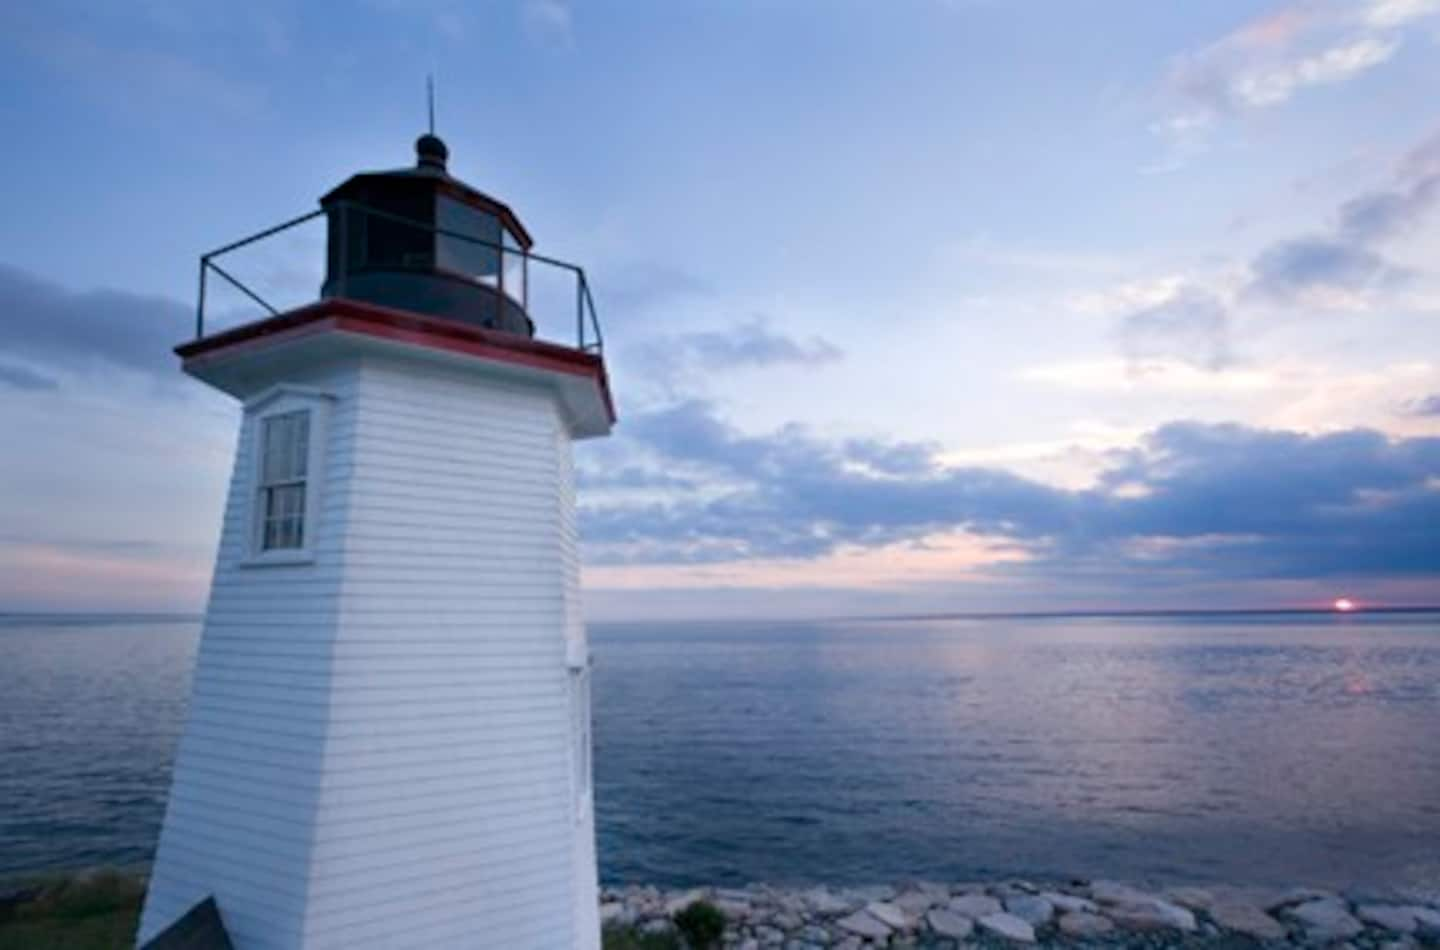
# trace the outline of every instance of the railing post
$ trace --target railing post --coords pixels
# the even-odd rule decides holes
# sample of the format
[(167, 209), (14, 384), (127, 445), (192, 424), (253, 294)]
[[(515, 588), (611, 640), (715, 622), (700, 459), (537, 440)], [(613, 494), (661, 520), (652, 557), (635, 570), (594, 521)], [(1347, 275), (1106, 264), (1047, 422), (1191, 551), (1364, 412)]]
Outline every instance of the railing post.
[(202, 256), (200, 260), (197, 302), (195, 339), (201, 339), (204, 334), (204, 314), (206, 290), (206, 274), (208, 263), (208, 257)]
[(584, 280), (583, 273), (577, 271), (576, 276), (577, 308), (577, 336), (579, 349), (584, 350), (585, 346), (584, 313)]

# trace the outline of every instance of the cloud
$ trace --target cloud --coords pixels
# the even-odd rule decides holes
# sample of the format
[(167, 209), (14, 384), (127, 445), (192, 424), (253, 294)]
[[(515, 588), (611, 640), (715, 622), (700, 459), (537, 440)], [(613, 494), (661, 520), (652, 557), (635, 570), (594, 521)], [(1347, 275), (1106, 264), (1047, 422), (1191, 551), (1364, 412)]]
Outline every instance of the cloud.
[(1354, 292), (1396, 285), (1407, 278), (1406, 272), (1390, 264), (1378, 254), (1362, 246), (1341, 240), (1318, 236), (1281, 241), (1266, 248), (1252, 262), (1251, 291), (1279, 300), (1288, 300), (1307, 290), (1324, 289)]
[(1171, 359), (1210, 370), (1220, 370), (1232, 362), (1230, 339), (1230, 315), (1228, 306), (1216, 293), (1199, 286), (1187, 284), (1177, 287), (1167, 298), (1129, 313), (1121, 319), (1118, 330), (1122, 351), (1132, 367), (1137, 369), (1155, 361)]
[(694, 490), (697, 486), (696, 480), (645, 468), (638, 465), (631, 464), (615, 469), (594, 465), (581, 466), (577, 473), (579, 487), (582, 491), (601, 490)]
[(0, 364), (0, 387), (7, 387), (22, 391), (53, 391), (59, 388), (58, 381), (51, 377), (36, 372), (23, 366)]
[(1340, 233), (1353, 240), (1368, 242), (1391, 238), (1411, 230), (1421, 223), (1434, 205), (1437, 194), (1440, 190), (1440, 176), (1430, 176), (1407, 191), (1382, 191), (1359, 196), (1346, 202), (1340, 209)]
[[(45, 65), (64, 80), (75, 83), (116, 112), (136, 119), (194, 109), (205, 115), (219, 115), (228, 120), (253, 120), (264, 112), (269, 99), (267, 86), (254, 78), (261, 73), (252, 70), (242, 75), (226, 73), (215, 67), (217, 57), (194, 54), (214, 42), (213, 38), (188, 35), (189, 42), (174, 42), (169, 50), (156, 45), (153, 33), (142, 43), (124, 41), (125, 30), (85, 31), (94, 26), (93, 19), (49, 15), (43, 6), (10, 4), (0, 7), (0, 40)], [(237, 17), (232, 7), (215, 10), (207, 23), (250, 23), (251, 17)], [(254, 45), (264, 48), (268, 40)]]
[(669, 392), (693, 393), (704, 388), (702, 382), (708, 376), (736, 370), (785, 366), (818, 367), (843, 359), (843, 351), (829, 341), (817, 336), (802, 339), (772, 330), (766, 321), (756, 317), (723, 329), (703, 330), (658, 336), (630, 348), (626, 353), (647, 379)]
[(0, 321), (0, 350), (42, 369), (67, 375), (122, 370), (164, 379), (177, 378), (172, 347), (185, 338), (192, 327), (193, 315), (188, 308), (172, 300), (109, 290), (75, 292), (19, 270), (0, 263), (0, 300), (5, 300), (5, 319)]
[(1395, 238), (1415, 229), (1426, 220), (1440, 196), (1440, 134), (1435, 134), (1415, 148), (1401, 161), (1393, 187), (1362, 194), (1344, 203), (1339, 210), (1338, 234), (1354, 242), (1372, 243)]
[(1184, 104), (1151, 127), (1174, 141), (1183, 141), (1206, 130), (1221, 116), (1278, 107), (1308, 88), (1345, 83), (1366, 74), (1393, 58), (1402, 45), (1404, 29), (1440, 9), (1433, 0), (1310, 0), (1291, 4), (1247, 23), (1206, 47), (1174, 57), (1165, 82), (1172, 95)]
[(1420, 19), (1440, 12), (1440, 0), (1372, 0), (1367, 4), (1362, 5), (1361, 17), (1370, 26), (1381, 29), (1397, 27), (1414, 20)]
[(1363, 296), (1372, 291), (1394, 289), (1407, 283), (1417, 275), (1389, 261), (1379, 245), (1416, 229), (1428, 219), (1440, 194), (1440, 132), (1417, 145), (1399, 163), (1390, 187), (1359, 194), (1338, 206), (1335, 226), (1328, 232), (1278, 241), (1261, 250), (1250, 263), (1251, 280), (1247, 293), (1282, 302), (1299, 298), (1310, 304), (1350, 306), (1363, 303)]
[(1008, 545), (1027, 556), (1006, 571), (1145, 570), (1187, 571), (1209, 578), (1440, 574), (1440, 536), (1429, 528), (1440, 521), (1440, 438), (1389, 439), (1377, 431), (1359, 429), (1321, 435), (1181, 421), (1151, 431), (1131, 450), (1113, 453), (1093, 487), (1062, 489), (989, 467), (943, 467), (929, 446), (891, 445), (904, 465), (873, 465), (889, 454), (884, 443), (828, 442), (793, 424), (766, 435), (745, 435), (718, 418), (710, 404), (692, 401), (633, 418), (627, 428), (637, 450), (671, 471), (683, 471), (708, 485), (708, 492), (683, 492), (629, 504), (603, 500), (583, 508), (583, 534), (594, 563), (672, 564), (740, 561), (755, 558), (817, 559), (853, 548), (876, 548), (954, 531)]
[(1323, 49), (1311, 55), (1293, 58), (1246, 55), (1256, 48), (1224, 44), (1181, 64), (1174, 79), (1177, 87), (1216, 112), (1222, 113), (1271, 107), (1287, 102), (1301, 89), (1310, 86), (1338, 83), (1351, 79), (1388, 60), (1398, 48), (1398, 42), (1365, 38), (1356, 41)]
[(564, 0), (524, 0), (522, 7), (522, 18), (526, 32), (535, 40), (552, 46), (568, 46), (574, 43), (574, 30), (573, 13), (569, 3)]
[(753, 318), (727, 329), (690, 332), (662, 339), (655, 347), (668, 357), (688, 361), (703, 369), (722, 370), (748, 366), (761, 367), (785, 364), (806, 365), (821, 365), (842, 359), (843, 352), (827, 340), (817, 337), (801, 340), (770, 330), (764, 320)]
[(1414, 400), (1407, 404), (1406, 409), (1409, 414), (1422, 417), (1440, 417), (1440, 393)]

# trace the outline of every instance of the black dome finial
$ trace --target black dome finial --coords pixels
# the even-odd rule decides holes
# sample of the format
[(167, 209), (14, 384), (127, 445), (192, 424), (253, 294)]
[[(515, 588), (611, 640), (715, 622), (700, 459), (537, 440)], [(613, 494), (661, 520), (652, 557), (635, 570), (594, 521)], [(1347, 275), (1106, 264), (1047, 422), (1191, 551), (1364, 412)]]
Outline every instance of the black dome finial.
[(434, 167), (440, 170), (445, 170), (448, 157), (448, 148), (440, 138), (430, 133), (421, 136), (416, 140), (415, 147), (417, 155), (417, 165), (421, 167)]
[(427, 91), (428, 131), (416, 141), (417, 167), (430, 167), (445, 171), (448, 157), (448, 149), (440, 138), (435, 135), (435, 103), (433, 73), (427, 76)]

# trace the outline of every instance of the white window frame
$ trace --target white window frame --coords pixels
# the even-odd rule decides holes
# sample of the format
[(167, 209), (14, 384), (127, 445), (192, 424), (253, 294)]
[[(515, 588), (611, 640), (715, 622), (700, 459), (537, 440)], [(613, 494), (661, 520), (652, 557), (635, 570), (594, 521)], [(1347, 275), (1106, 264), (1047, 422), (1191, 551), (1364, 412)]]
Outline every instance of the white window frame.
[(588, 659), (580, 666), (567, 664), (567, 683), (568, 715), (570, 719), (572, 791), (574, 819), (578, 824), (590, 816), (593, 806), (593, 747), (591, 701), (591, 665)]
[[(253, 567), (311, 564), (316, 560), (315, 543), (320, 526), (324, 452), (329, 413), (334, 397), (323, 391), (306, 387), (285, 385), (271, 388), (245, 404), (246, 430), (251, 459), (249, 467), (248, 557), (242, 561), (242, 566)], [(265, 524), (264, 443), (267, 420), (296, 412), (306, 412), (309, 418), (301, 547), (265, 549), (263, 545)]]

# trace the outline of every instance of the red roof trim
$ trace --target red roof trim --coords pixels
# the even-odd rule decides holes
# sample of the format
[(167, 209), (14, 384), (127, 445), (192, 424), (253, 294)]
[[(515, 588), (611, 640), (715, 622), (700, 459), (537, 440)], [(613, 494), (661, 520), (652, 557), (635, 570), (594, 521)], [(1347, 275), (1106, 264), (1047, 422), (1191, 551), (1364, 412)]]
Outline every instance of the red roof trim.
[(455, 321), (339, 298), (332, 298), (174, 347), (177, 354), (187, 363), (208, 361), (280, 342), (287, 342), (325, 332), (345, 332), (427, 347), (542, 370), (593, 378), (601, 391), (612, 424), (617, 419), (603, 360), (599, 355), (573, 348), (490, 330)]

